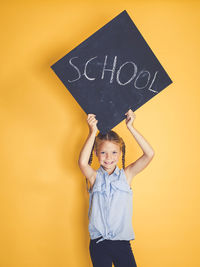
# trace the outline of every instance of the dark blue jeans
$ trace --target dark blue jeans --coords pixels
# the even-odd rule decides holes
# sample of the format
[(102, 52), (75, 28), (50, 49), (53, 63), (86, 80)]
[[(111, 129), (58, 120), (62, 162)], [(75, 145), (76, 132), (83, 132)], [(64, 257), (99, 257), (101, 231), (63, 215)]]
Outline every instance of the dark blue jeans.
[(130, 241), (112, 240), (105, 240), (98, 242), (100, 243), (95, 243), (102, 237), (99, 237), (99, 238), (91, 240), (90, 238), (90, 242), (89, 247), (90, 255), (93, 265), (93, 267), (112, 267), (113, 262), (115, 267), (137, 267), (135, 260), (130, 243)]

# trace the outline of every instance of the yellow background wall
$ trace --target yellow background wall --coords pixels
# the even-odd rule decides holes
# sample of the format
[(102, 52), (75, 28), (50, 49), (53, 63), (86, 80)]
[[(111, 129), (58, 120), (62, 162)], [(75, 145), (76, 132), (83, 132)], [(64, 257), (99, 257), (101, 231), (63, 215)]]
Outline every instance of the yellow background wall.
[[(200, 1), (141, 1), (51, 1), (2, 1), (0, 11), (1, 39), (0, 82), (0, 165), (0, 267), (90, 267), (88, 221), (87, 215), (88, 207), (88, 197), (85, 187), (85, 181), (78, 167), (77, 162), (80, 150), (88, 134), (86, 115), (50, 68), (50, 66), (125, 9), (129, 14), (161, 63), (173, 80), (172, 84), (136, 111), (135, 128), (145, 137), (155, 150), (155, 157), (147, 168), (135, 177), (132, 186), (134, 192), (133, 199), (133, 227), (137, 238), (131, 243), (138, 267), (195, 267), (200, 266), (199, 252), (200, 224), (199, 206), (200, 198), (199, 138), (200, 134), (199, 117), (200, 113), (199, 100), (199, 49), (200, 45), (199, 34), (200, 23), (199, 16)], [(126, 164), (130, 164), (142, 155), (142, 151), (127, 129), (124, 121), (114, 128), (124, 139), (127, 146)], [(98, 167), (96, 159), (93, 164), (94, 169)]]

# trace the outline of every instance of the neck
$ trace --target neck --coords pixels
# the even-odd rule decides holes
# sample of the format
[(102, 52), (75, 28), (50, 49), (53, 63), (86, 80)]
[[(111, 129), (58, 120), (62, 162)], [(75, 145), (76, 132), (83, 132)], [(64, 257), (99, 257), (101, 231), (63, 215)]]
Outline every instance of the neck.
[(102, 167), (109, 175), (113, 173), (115, 170), (117, 166), (116, 166), (112, 169), (105, 169), (102, 165)]

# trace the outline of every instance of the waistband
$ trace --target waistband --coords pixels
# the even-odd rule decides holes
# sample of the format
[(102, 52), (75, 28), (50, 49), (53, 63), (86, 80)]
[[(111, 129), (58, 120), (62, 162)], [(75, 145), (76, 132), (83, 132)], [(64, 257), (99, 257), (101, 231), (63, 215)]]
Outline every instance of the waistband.
[[(116, 243), (129, 243), (130, 245), (130, 240), (114, 240), (107, 239), (102, 236), (99, 237), (95, 239), (90, 239), (91, 241), (96, 243), (96, 244), (100, 242), (105, 240), (108, 241)], [(131, 240), (135, 240), (133, 239), (132, 239)]]

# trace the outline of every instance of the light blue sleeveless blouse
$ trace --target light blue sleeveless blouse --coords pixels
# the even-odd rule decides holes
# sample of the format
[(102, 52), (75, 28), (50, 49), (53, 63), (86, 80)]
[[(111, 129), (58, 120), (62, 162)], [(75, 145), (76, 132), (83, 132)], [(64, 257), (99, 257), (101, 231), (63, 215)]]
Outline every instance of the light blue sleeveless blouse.
[(124, 169), (119, 169), (117, 165), (114, 171), (110, 176), (101, 165), (97, 172), (97, 174), (95, 182), (93, 186), (89, 191), (89, 212), (88, 210), (89, 225), (88, 227), (91, 239), (95, 239), (101, 236), (103, 237), (97, 241), (97, 243), (105, 239), (116, 240), (131, 240), (135, 239), (135, 236), (132, 225), (132, 217), (133, 207), (132, 198), (133, 194), (132, 190), (128, 184), (126, 178), (125, 174)]

